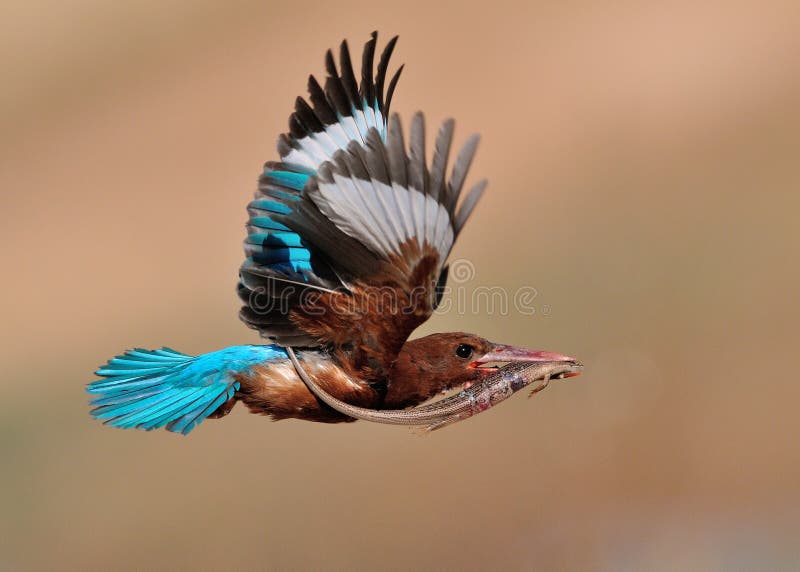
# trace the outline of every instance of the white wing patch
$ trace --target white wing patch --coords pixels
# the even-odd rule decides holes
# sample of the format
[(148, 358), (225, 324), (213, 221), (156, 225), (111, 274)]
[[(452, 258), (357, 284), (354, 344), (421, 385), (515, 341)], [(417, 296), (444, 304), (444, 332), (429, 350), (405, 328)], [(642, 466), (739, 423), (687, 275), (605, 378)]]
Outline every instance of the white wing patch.
[(393, 114), (385, 137), (373, 127), (367, 133), (364, 146), (351, 140), (347, 149), (336, 151), (331, 160), (323, 163), (305, 191), (321, 213), (343, 233), (355, 239), (376, 255), (386, 260), (409, 255), (407, 245), (416, 245), (416, 253), (433, 249), (439, 254), (438, 263), (443, 268), (459, 232), (483, 192), (485, 181), (477, 183), (457, 208), (467, 171), (477, 144), (477, 138), (470, 138), (458, 156), (449, 179), (445, 177), (448, 150), (452, 141), (453, 121), (446, 121), (439, 133), (436, 154), (429, 170), (424, 161), (424, 120), (419, 113), (415, 118), (413, 149), (405, 149), (399, 119)]
[[(373, 251), (386, 257), (401, 254), (401, 246), (411, 239), (415, 239), (421, 249), (426, 243), (439, 252), (441, 262), (445, 260), (453, 244), (454, 233), (449, 214), (444, 206), (431, 197), (413, 189), (400, 188), (375, 181), (368, 181), (347, 177), (334, 172), (332, 183), (319, 182), (318, 187), (323, 200), (315, 201), (320, 209), (340, 230), (357, 239)], [(415, 229), (409, 228), (408, 218), (419, 224)], [(410, 213), (405, 205), (411, 205)]]
[(288, 165), (301, 167), (305, 169), (317, 170), (321, 164), (332, 159), (335, 152), (341, 149), (346, 149), (348, 144), (353, 141), (363, 145), (366, 141), (369, 129), (374, 127), (371, 122), (378, 119), (382, 122), (376, 127), (382, 138), (386, 135), (386, 126), (380, 113), (357, 110), (354, 117), (339, 117), (340, 122), (326, 126), (325, 130), (292, 141), (288, 153), (282, 155), (281, 160)]

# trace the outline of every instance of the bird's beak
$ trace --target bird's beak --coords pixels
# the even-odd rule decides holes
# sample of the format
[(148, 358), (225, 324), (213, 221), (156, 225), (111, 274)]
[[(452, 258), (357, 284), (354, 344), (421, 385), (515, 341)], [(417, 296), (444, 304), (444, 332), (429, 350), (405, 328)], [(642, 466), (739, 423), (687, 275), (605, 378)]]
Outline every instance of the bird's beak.
[(478, 368), (495, 368), (513, 362), (578, 362), (575, 358), (566, 355), (545, 351), (537, 350), (533, 350), (501, 344), (495, 344), (490, 351), (472, 362), (471, 366)]

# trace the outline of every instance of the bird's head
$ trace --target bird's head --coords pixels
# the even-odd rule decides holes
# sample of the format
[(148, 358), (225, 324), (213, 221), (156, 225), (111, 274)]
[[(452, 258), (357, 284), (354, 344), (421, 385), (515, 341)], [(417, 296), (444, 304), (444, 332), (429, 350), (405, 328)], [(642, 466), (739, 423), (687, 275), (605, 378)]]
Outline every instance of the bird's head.
[(385, 403), (386, 408), (400, 408), (420, 403), (439, 393), (457, 387), (464, 387), (478, 382), (501, 366), (513, 362), (533, 362), (576, 361), (572, 357), (547, 351), (533, 350), (493, 342), (472, 334), (456, 332), (434, 334), (406, 342), (392, 368)]

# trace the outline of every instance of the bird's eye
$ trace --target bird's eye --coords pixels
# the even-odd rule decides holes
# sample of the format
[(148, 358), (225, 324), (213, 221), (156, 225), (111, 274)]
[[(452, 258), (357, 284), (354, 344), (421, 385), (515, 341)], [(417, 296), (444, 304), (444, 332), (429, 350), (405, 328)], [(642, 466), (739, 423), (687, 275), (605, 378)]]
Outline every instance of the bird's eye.
[(457, 356), (464, 359), (468, 358), (473, 354), (474, 348), (467, 344), (461, 344), (457, 346), (456, 351)]

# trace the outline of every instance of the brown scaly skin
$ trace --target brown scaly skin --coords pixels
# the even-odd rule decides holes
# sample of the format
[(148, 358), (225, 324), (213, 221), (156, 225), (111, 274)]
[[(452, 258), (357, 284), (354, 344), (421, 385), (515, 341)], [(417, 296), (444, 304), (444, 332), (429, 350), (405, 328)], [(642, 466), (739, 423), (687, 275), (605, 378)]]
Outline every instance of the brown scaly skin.
[[(373, 409), (399, 409), (417, 405), (448, 389), (478, 382), (497, 370), (478, 367), (480, 360), (493, 361), (508, 355), (509, 361), (540, 361), (544, 358), (532, 358), (542, 352), (529, 352), (518, 359), (511, 354), (524, 351), (488, 341), (478, 336), (465, 333), (440, 333), (406, 342), (390, 368), (385, 396), (324, 354), (313, 352), (301, 352), (300, 358), (304, 368), (329, 394), (350, 404)], [(235, 400), (241, 400), (252, 412), (267, 415), (276, 420), (290, 418), (329, 423), (354, 421), (321, 403), (308, 389), (288, 359), (255, 368), (251, 374), (238, 376), (241, 387), (232, 401), (228, 402), (213, 415), (219, 418), (229, 412)], [(465, 357), (457, 355), (456, 349), (463, 344), (471, 347), (471, 353)], [(546, 359), (556, 354), (546, 354)]]

